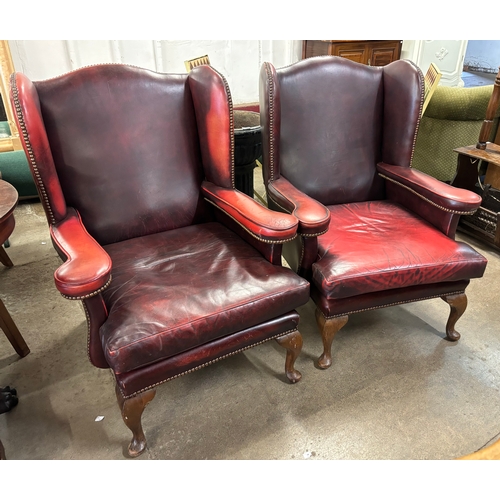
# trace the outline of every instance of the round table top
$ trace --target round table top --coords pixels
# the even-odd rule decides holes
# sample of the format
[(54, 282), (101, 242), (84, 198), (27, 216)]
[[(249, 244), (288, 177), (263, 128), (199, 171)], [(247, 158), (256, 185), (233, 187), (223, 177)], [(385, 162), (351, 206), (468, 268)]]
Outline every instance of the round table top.
[(8, 218), (13, 212), (17, 204), (18, 200), (18, 192), (12, 185), (5, 181), (0, 179), (0, 222), (2, 222)]
[(251, 128), (260, 127), (260, 114), (256, 112), (244, 110), (234, 110), (234, 129)]

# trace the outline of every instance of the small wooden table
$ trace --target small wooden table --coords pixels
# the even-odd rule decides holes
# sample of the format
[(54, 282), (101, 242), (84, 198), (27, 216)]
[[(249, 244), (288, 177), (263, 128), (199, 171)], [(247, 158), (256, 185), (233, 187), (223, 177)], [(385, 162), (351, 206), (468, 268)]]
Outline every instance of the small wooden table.
[[(467, 189), (475, 192), (475, 187), (478, 181), (478, 171), (481, 161), (488, 162), (488, 168), (484, 183), (490, 184), (494, 187), (499, 188), (497, 176), (500, 171), (500, 145), (488, 142), (485, 149), (479, 149), (474, 145), (454, 149), (458, 154), (457, 171), (456, 175), (451, 184), (456, 187)], [(461, 216), (459, 224), (459, 229), (468, 234), (479, 239), (496, 248), (500, 248), (500, 210), (493, 210), (485, 206), (482, 205), (473, 216)]]
[[(12, 185), (0, 179), (0, 262), (7, 267), (12, 267), (13, 263), (1, 245), (12, 233), (15, 226), (14, 213), (18, 200), (18, 194), (16, 190)], [(30, 351), (25, 341), (0, 298), (0, 329), (2, 329), (10, 342), (18, 354), (22, 357), (26, 356)]]
[(10, 184), (0, 179), (0, 262), (7, 267), (12, 267), (13, 264), (4, 249), (2, 245), (10, 236), (15, 226), (14, 214), (13, 213), (18, 201), (18, 194), (16, 189)]

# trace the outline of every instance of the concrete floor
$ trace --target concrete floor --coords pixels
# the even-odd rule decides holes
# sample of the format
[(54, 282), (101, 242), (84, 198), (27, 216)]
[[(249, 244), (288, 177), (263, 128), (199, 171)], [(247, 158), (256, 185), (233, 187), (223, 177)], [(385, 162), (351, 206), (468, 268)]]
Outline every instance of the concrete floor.
[[(316, 328), (312, 301), (300, 309), (304, 349), (295, 366), (304, 374), (301, 383), (292, 386), (284, 381), (284, 350), (272, 341), (160, 386), (156, 396), (143, 415), (143, 425), (148, 441), (148, 450), (136, 460), (165, 459), (353, 460), (358, 459), (451, 459), (476, 451), (500, 437), (500, 344), (498, 308), (500, 293), (500, 256), (498, 252), (459, 233), (458, 239), (468, 242), (490, 260), (484, 278), (472, 281), (468, 289), (469, 307), (457, 326), (463, 337), (457, 344), (443, 340), (449, 307), (439, 299), (354, 314), (334, 340), (334, 364), (328, 371), (315, 369), (314, 361), (323, 349)], [(131, 435), (122, 420), (115, 398), (111, 373), (93, 367), (86, 357), (86, 321), (80, 302), (65, 300), (54, 287), (52, 274), (60, 262), (51, 244), (46, 220), (40, 203), (21, 203), (15, 211), (17, 224), (7, 250), (15, 266), (9, 269), (0, 266), (0, 295), (32, 351), (27, 357), (20, 359), (0, 331), (0, 386), (10, 385), (18, 389), (19, 406), (0, 416), (0, 437), (9, 459), (124, 459)]]

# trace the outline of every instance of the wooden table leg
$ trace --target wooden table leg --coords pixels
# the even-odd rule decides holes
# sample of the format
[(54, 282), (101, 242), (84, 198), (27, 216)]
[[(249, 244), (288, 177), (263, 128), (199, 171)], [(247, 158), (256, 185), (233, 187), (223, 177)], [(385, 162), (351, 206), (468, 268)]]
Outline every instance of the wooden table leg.
[(1, 299), (0, 300), (0, 329), (2, 329), (10, 342), (19, 356), (24, 357), (29, 354), (30, 350), (25, 341), (11, 317)]
[(7, 253), (5, 251), (2, 245), (0, 245), (0, 262), (7, 267), (13, 267), (13, 264)]

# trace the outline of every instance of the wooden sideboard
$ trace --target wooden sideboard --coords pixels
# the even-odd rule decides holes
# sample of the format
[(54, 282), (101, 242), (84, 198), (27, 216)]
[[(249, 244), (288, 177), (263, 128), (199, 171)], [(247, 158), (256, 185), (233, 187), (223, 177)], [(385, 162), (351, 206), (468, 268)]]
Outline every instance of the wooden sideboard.
[(402, 42), (401, 40), (304, 40), (302, 54), (303, 59), (315, 56), (328, 55), (340, 56), (356, 62), (373, 66), (383, 66), (400, 58)]

